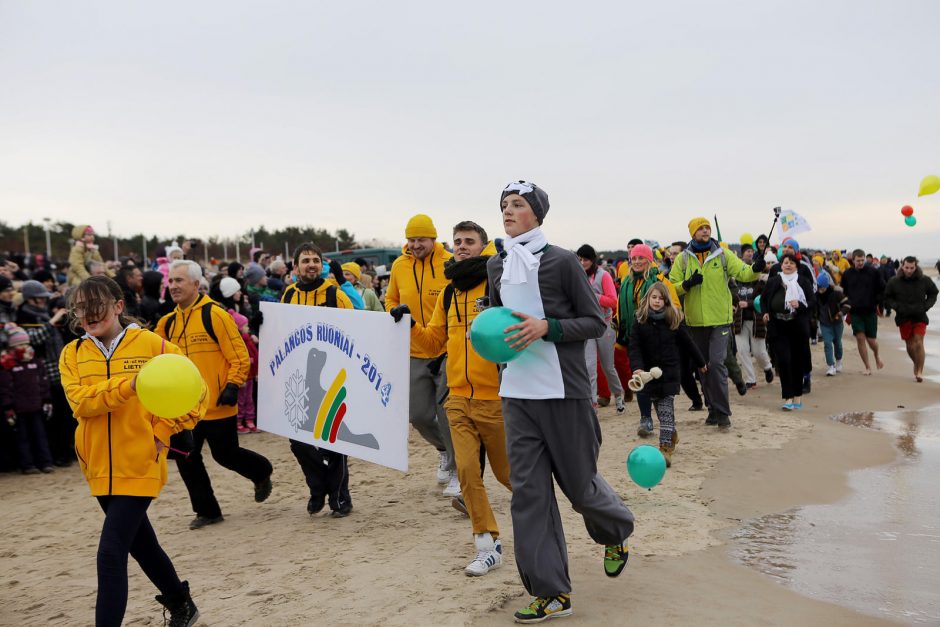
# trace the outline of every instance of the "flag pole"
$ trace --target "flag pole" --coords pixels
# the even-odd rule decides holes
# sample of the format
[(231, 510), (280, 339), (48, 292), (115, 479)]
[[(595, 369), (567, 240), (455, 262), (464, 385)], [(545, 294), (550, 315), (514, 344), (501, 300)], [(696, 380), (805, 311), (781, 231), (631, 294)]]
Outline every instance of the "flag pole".
[(717, 214), (714, 214), (713, 217), (715, 224), (717, 236), (718, 243), (722, 242), (722, 238), (720, 230), (720, 228), (717, 217)]

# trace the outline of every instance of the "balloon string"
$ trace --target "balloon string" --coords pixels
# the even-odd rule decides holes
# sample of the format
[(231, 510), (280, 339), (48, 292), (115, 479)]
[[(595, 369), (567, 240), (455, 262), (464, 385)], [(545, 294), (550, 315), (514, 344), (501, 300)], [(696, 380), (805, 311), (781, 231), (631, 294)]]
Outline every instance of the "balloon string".
[(190, 452), (184, 451), (167, 446), (166, 448), (170, 451), (171, 451), (183, 456), (184, 458), (188, 458)]

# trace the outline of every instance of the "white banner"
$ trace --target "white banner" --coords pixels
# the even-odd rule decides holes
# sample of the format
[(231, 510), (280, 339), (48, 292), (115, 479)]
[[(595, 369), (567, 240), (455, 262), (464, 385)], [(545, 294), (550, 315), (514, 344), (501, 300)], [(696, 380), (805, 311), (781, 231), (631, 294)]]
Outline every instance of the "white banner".
[(800, 233), (810, 231), (811, 227), (807, 220), (799, 214), (791, 210), (785, 210), (780, 213), (779, 221), (781, 226), (780, 235), (781, 241), (789, 236), (793, 236)]
[(264, 317), (260, 338), (259, 357), (258, 427), (269, 432), (407, 472), (410, 327), (408, 317), (396, 324), (388, 314), (373, 312), (262, 302), (260, 307)]

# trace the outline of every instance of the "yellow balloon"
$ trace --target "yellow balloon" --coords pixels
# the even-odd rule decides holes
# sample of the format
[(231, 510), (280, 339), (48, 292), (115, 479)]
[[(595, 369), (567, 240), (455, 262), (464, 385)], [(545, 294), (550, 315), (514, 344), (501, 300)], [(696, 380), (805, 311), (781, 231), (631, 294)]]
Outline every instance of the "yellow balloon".
[(740, 238), (740, 242), (743, 246), (743, 244), (753, 245), (754, 241), (753, 235), (749, 233), (743, 233)]
[(923, 196), (935, 193), (940, 189), (940, 177), (933, 175), (927, 175), (921, 182), (918, 196)]
[(178, 418), (186, 415), (198, 404), (202, 396), (204, 383), (201, 374), (193, 362), (185, 356), (176, 354), (162, 354), (151, 359), (138, 373), (136, 385), (137, 395), (144, 407), (154, 415), (166, 418)]

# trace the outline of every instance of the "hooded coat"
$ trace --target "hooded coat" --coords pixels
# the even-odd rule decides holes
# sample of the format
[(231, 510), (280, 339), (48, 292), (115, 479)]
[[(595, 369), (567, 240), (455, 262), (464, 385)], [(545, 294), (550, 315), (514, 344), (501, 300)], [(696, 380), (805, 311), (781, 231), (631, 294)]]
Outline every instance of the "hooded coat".
[[(452, 254), (445, 249), (441, 243), (435, 241), (432, 251), (423, 259), (416, 259), (407, 246), (403, 247), (403, 254), (393, 262), (390, 279), (386, 293), (385, 308), (388, 312), (399, 305), (404, 304), (408, 306), (417, 324), (427, 326), (431, 320), (438, 298), (449, 282), (444, 273), (444, 263), (452, 258)], [(411, 347), (411, 357), (429, 359), (439, 357), (444, 351), (430, 352), (413, 343)]]

